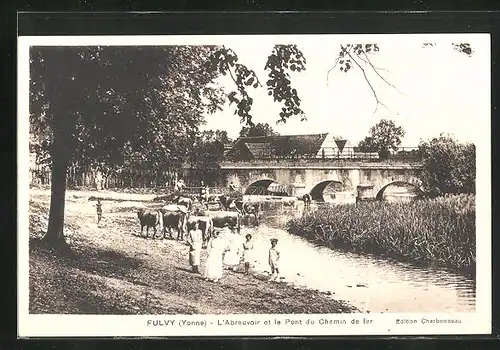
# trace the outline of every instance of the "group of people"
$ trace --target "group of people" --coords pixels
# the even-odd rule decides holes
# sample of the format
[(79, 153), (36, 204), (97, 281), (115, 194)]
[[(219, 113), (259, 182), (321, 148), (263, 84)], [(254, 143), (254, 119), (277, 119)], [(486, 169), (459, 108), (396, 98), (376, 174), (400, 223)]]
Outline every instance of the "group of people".
[[(236, 272), (242, 261), (244, 265), (244, 273), (249, 274), (253, 248), (252, 234), (247, 234), (242, 244), (237, 234), (233, 233), (229, 236), (229, 241), (220, 236), (221, 231), (216, 229), (207, 245), (208, 255), (203, 275), (205, 279), (213, 282), (217, 282), (222, 278), (224, 266)], [(200, 273), (199, 267), (201, 262), (200, 258), (203, 247), (203, 238), (197, 222), (193, 222), (190, 228), (187, 237), (187, 243), (189, 246), (189, 263), (194, 273)], [(270, 240), (271, 245), (268, 262), (271, 270), (271, 280), (279, 281), (279, 265), (280, 253), (277, 247), (278, 240), (274, 238)]]

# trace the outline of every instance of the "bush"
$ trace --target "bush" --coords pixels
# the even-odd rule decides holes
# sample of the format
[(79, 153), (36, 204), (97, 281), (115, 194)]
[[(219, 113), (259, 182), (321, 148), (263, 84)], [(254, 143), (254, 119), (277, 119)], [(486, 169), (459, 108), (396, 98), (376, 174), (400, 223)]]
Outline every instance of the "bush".
[(466, 275), (475, 275), (475, 249), (476, 245), (475, 214), (475, 197), (471, 195), (456, 195), (404, 203), (371, 202), (352, 205), (333, 206), (309, 213), (300, 218), (289, 221), (287, 226), (290, 233), (302, 236), (337, 249), (392, 258), (425, 266), (442, 267), (457, 270)]
[(425, 191), (434, 196), (446, 194), (471, 193), (475, 193), (476, 169), (476, 164), (475, 145), (470, 143), (462, 144), (450, 137), (442, 135), (438, 138), (435, 138), (429, 141), (423, 142), (419, 145), (419, 150), (422, 157), (423, 169), (421, 176), (422, 184)]

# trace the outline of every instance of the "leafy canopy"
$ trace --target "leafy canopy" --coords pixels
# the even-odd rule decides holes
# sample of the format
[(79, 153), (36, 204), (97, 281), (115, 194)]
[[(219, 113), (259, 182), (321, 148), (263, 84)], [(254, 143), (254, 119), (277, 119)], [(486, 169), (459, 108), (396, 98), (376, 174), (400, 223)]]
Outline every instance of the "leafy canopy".
[(476, 156), (475, 145), (471, 143), (461, 143), (449, 136), (445, 135), (440, 135), (440, 137), (421, 142), (419, 146), (419, 151), (422, 158), (423, 170), (421, 176), (424, 190), (432, 195), (436, 195), (464, 193), (475, 193), (476, 171)]
[(401, 126), (397, 126), (392, 120), (382, 119), (376, 124), (369, 129), (370, 135), (361, 141), (358, 145), (362, 152), (383, 152), (391, 150), (396, 151), (401, 143), (401, 139), (405, 136), (405, 132)]
[(252, 126), (243, 126), (239, 134), (240, 137), (247, 137), (268, 136), (273, 136), (278, 135), (268, 123), (258, 123)]
[(31, 72), (31, 88), (30, 123), (32, 131), (42, 136), (38, 149), (39, 153), (46, 152), (53, 158), (58, 155), (63, 156), (70, 162), (88, 166), (100, 166), (104, 164), (117, 166), (133, 162), (144, 167), (180, 164), (185, 147), (190, 135), (196, 132), (205, 112), (213, 112), (220, 108), (224, 100), (223, 91), (212, 83), (218, 73), (204, 69), (203, 64), (213, 52), (214, 47), (198, 46), (131, 47), (32, 47), (30, 56)]

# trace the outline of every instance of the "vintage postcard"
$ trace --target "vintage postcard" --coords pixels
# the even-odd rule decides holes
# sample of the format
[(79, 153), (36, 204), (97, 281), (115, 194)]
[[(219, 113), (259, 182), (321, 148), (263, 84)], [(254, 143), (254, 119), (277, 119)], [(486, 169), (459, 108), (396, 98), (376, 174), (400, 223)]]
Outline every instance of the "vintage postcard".
[(19, 337), (74, 336), (271, 336), (487, 334), (491, 332), (490, 35), (489, 34), (146, 36), (18, 37), (18, 333)]

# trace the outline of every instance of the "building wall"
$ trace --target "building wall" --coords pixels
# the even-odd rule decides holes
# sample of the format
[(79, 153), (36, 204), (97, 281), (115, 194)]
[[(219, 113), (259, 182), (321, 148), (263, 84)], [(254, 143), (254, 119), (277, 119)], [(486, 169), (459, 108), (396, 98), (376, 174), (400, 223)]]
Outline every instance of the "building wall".
[[(329, 133), (326, 137), (322, 144), (321, 148), (323, 148), (325, 152), (325, 158), (346, 157), (351, 157), (353, 152), (352, 145), (348, 139), (341, 153), (335, 141), (335, 135)], [(317, 158), (322, 158), (323, 154), (322, 150), (320, 149), (317, 154)]]

